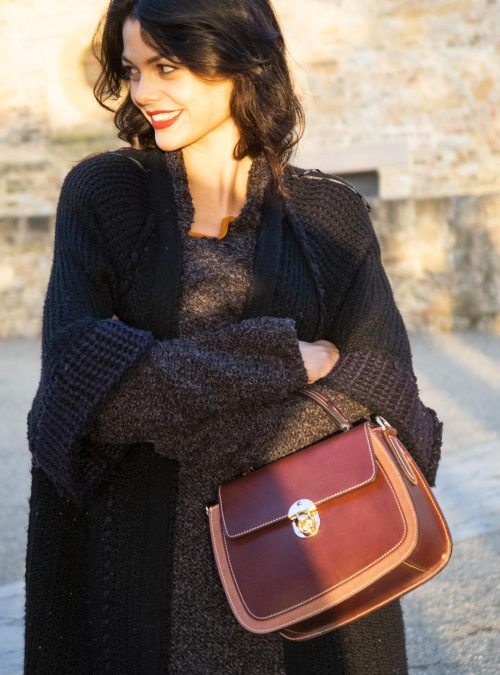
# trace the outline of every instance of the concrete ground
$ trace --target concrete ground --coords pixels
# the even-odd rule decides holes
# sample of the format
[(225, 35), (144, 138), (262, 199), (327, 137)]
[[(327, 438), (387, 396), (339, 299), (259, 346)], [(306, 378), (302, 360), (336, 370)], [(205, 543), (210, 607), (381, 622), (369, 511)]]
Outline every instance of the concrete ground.
[[(411, 674), (454, 675), (472, 675), (500, 673), (500, 399), (500, 336), (464, 333), (449, 335), (410, 335), (422, 401), (437, 410), (444, 423), (444, 448), (435, 491), (451, 530), (454, 541), (454, 551), (450, 563), (440, 575), (403, 598)], [(34, 340), (0, 341), (0, 505), (0, 675), (21, 675), (23, 640), (23, 582), (30, 479), (29, 470), (30, 462), (26, 438), (26, 416), (38, 382), (40, 363), (40, 344)]]

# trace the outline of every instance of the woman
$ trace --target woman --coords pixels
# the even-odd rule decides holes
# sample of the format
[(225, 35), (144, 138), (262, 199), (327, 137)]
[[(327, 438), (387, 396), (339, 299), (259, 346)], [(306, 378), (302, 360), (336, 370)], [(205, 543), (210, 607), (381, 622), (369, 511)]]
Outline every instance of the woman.
[(268, 0), (113, 0), (104, 19), (99, 50), (103, 70), (95, 92), (102, 105), (122, 97), (114, 119), (127, 148), (84, 158), (66, 176), (58, 204), (53, 265), (44, 307), (41, 380), (28, 417), (28, 436), (33, 459), (26, 571), (25, 673), (249, 674), (406, 673), (404, 625), (398, 601), (342, 629), (297, 645), (276, 634), (258, 636), (245, 631), (232, 616), (216, 572), (204, 507), (217, 499), (217, 485), (333, 433), (338, 428), (316, 403), (296, 391), (309, 383), (330, 397), (352, 421), (377, 413), (389, 418), (433, 486), (439, 459), (442, 427), (434, 411), (420, 402), (406, 331), (382, 265), (366, 200), (344, 181), (320, 172), (300, 169), (288, 163), (302, 127), (302, 110), (291, 85), (281, 32)]

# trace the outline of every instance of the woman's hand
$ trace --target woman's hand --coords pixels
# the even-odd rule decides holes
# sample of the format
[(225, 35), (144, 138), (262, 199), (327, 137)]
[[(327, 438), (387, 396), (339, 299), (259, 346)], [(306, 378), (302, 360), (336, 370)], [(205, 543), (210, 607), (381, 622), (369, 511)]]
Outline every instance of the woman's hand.
[(322, 339), (314, 342), (303, 341), (299, 340), (299, 346), (308, 376), (308, 383), (312, 383), (328, 374), (335, 365), (340, 355), (339, 351), (335, 344), (327, 340)]

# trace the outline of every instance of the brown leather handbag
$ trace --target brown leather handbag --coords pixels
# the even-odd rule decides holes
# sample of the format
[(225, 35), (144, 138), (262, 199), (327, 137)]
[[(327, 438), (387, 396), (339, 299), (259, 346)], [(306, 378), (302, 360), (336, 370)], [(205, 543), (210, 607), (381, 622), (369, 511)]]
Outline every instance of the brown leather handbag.
[(252, 633), (278, 632), (289, 640), (305, 640), (331, 631), (371, 612), (429, 580), (445, 567), (451, 556), (452, 542), (446, 521), (428, 483), (391, 425), (380, 416), (352, 426), (334, 405), (315, 389), (300, 389), (302, 393), (316, 400), (335, 420), (343, 430), (219, 486), (219, 503), (207, 507), (215, 562), (232, 612), (242, 626)]

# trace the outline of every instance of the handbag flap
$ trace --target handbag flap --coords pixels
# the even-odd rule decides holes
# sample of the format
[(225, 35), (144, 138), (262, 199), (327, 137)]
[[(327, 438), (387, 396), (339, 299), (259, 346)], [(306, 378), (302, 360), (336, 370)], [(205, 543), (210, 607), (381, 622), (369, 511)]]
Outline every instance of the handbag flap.
[(377, 471), (372, 442), (369, 431), (369, 423), (365, 422), (347, 432), (338, 433), (268, 464), (246, 475), (219, 485), (219, 501), (223, 526), (227, 537), (237, 538), (288, 518), (289, 507), (299, 499), (309, 499), (318, 504), (355, 490), (375, 480)]

